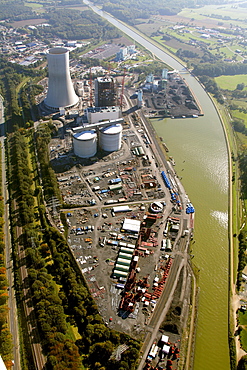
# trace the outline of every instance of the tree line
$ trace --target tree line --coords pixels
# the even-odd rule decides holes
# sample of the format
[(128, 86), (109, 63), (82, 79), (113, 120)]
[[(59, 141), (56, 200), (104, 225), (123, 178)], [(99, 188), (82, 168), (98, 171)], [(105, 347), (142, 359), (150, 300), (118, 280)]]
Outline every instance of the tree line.
[(98, 5), (102, 5), (102, 9), (110, 13), (117, 18), (123, 21), (133, 25), (138, 23), (142, 19), (148, 19), (154, 15), (175, 15), (179, 13), (183, 8), (193, 8), (204, 5), (209, 4), (221, 4), (220, 0), (201, 0), (197, 1), (193, 0), (173, 0), (155, 0), (151, 2), (147, 0), (137, 1), (134, 2), (130, 0), (110, 0), (106, 2), (103, 0), (94, 0), (93, 2)]
[(193, 72), (196, 76), (200, 76), (217, 77), (221, 75), (231, 75), (246, 74), (247, 72), (247, 63), (229, 63), (220, 62), (216, 63), (204, 63), (198, 64), (193, 67)]
[[(7, 368), (11, 366), (11, 361), (13, 357), (12, 348), (13, 347), (12, 342), (12, 338), (7, 321), (9, 308), (7, 300), (8, 298), (8, 293), (7, 288), (8, 284), (7, 280), (5, 262), (5, 256), (4, 233), (3, 227), (4, 225), (4, 206), (2, 194), (2, 182), (0, 182), (0, 243), (0, 354)], [(2, 169), (0, 164), (0, 176), (2, 173)], [(1, 158), (1, 152), (0, 154), (0, 160)]]
[[(11, 63), (7, 61), (6, 57), (0, 55), (0, 92), (4, 98), (5, 116), (7, 124), (7, 128), (10, 133), (13, 129), (14, 125), (21, 126), (25, 126), (26, 123), (31, 120), (31, 113), (30, 108), (33, 108), (37, 115), (37, 109), (35, 100), (35, 96), (40, 92), (40, 88), (35, 83), (35, 81), (41, 79), (46, 75), (47, 71), (40, 69), (38, 70), (33, 68), (22, 66), (16, 63)], [(27, 78), (30, 84), (25, 85), (21, 88), (19, 88), (24, 80)]]
[[(9, 137), (8, 142), (10, 158), (10, 172), (9, 176), (11, 192), (11, 200), (15, 199), (18, 207), (17, 212), (12, 211), (13, 223), (22, 227), (22, 234), (17, 242), (24, 246), (29, 279), (28, 283), (41, 340), (42, 347), (47, 359), (46, 365), (48, 370), (82, 369), (86, 368), (90, 370), (131, 370), (136, 368), (141, 344), (127, 335), (114, 331), (106, 326), (101, 316), (78, 266), (64, 238), (57, 229), (51, 227), (46, 217), (42, 193), (36, 183), (38, 180), (33, 171), (33, 166), (30, 157), (34, 151), (30, 146), (32, 142), (32, 130), (17, 129)], [(49, 157), (48, 144), (53, 127), (50, 122), (39, 129), (35, 138), (37, 145), (37, 150), (42, 152), (39, 158), (45, 163)], [(117, 346), (125, 343), (129, 348), (123, 353), (120, 361), (109, 360)], [(49, 171), (41, 178), (44, 190), (50, 187), (55, 178), (49, 179)], [(76, 340), (71, 339), (71, 326), (76, 327), (81, 338)], [(17, 276), (17, 290), (20, 297), (23, 284)], [(23, 261), (18, 261), (18, 256), (14, 253), (17, 259), (16, 268)]]

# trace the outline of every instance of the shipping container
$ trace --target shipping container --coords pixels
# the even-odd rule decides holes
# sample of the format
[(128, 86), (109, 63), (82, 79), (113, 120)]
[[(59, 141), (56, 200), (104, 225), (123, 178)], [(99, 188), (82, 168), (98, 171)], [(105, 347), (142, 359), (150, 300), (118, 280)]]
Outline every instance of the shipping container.
[(122, 184), (121, 183), (117, 184), (109, 185), (109, 190), (112, 191), (117, 190), (121, 190), (122, 188)]
[(126, 247), (127, 245), (127, 243), (125, 242), (120, 241), (119, 244), (120, 247)]
[(92, 188), (93, 191), (97, 191), (100, 190), (100, 186), (96, 186)]
[(166, 248), (166, 244), (167, 246), (166, 242), (167, 242), (166, 238), (162, 240), (162, 243), (161, 250), (165, 250)]
[(107, 244), (114, 245), (114, 246), (118, 246), (118, 241), (113, 240), (109, 239), (107, 240)]
[(117, 200), (110, 199), (104, 202), (105, 205), (117, 203)]
[(169, 239), (167, 239), (166, 246), (166, 250), (170, 250), (171, 251), (172, 250), (171, 245), (171, 240)]
[(109, 184), (117, 184), (121, 182), (121, 178), (116, 178), (109, 180)]

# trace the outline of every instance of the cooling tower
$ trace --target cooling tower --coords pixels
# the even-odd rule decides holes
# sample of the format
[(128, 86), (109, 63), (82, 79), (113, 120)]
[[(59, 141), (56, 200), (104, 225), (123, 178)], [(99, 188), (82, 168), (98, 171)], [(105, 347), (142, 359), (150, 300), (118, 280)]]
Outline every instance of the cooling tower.
[(46, 106), (53, 109), (58, 109), (61, 107), (69, 108), (77, 104), (78, 98), (74, 90), (70, 75), (69, 68), (69, 51), (65, 48), (60, 47), (56, 47), (49, 50), (49, 54), (47, 55), (49, 76), (48, 89), (47, 96), (44, 101)]

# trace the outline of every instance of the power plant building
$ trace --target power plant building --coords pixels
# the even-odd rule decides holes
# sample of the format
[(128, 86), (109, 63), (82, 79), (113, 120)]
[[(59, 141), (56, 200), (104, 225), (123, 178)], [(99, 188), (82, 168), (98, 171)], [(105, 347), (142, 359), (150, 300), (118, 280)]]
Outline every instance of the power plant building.
[(57, 110), (62, 107), (67, 108), (75, 106), (78, 102), (78, 97), (75, 92), (74, 89), (69, 70), (69, 50), (65, 48), (61, 47), (57, 47), (50, 49), (47, 55), (49, 76), (48, 87), (48, 91), (47, 96), (44, 101), (45, 105), (53, 110)]
[(108, 107), (88, 107), (86, 110), (87, 119), (89, 124), (100, 122), (107, 120), (115, 120), (120, 118), (121, 116), (121, 111), (119, 107), (117, 106), (110, 106)]
[(115, 106), (117, 101), (117, 99), (116, 88), (115, 83), (112, 77), (98, 77), (95, 81), (95, 106), (98, 107), (102, 107)]

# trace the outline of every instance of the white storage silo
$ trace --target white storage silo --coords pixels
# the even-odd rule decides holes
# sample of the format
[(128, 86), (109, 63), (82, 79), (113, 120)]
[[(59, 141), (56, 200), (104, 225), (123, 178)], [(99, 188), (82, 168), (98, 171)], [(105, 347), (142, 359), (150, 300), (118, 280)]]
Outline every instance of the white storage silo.
[(109, 152), (120, 150), (121, 146), (122, 132), (122, 125), (120, 124), (113, 124), (115, 125), (108, 126), (101, 129), (100, 128), (99, 135), (99, 144), (102, 150)]
[(96, 132), (92, 130), (87, 130), (89, 131), (84, 131), (76, 133), (73, 137), (73, 141), (74, 153), (79, 157), (84, 158), (88, 158), (92, 157), (96, 154), (97, 150), (97, 136)]

